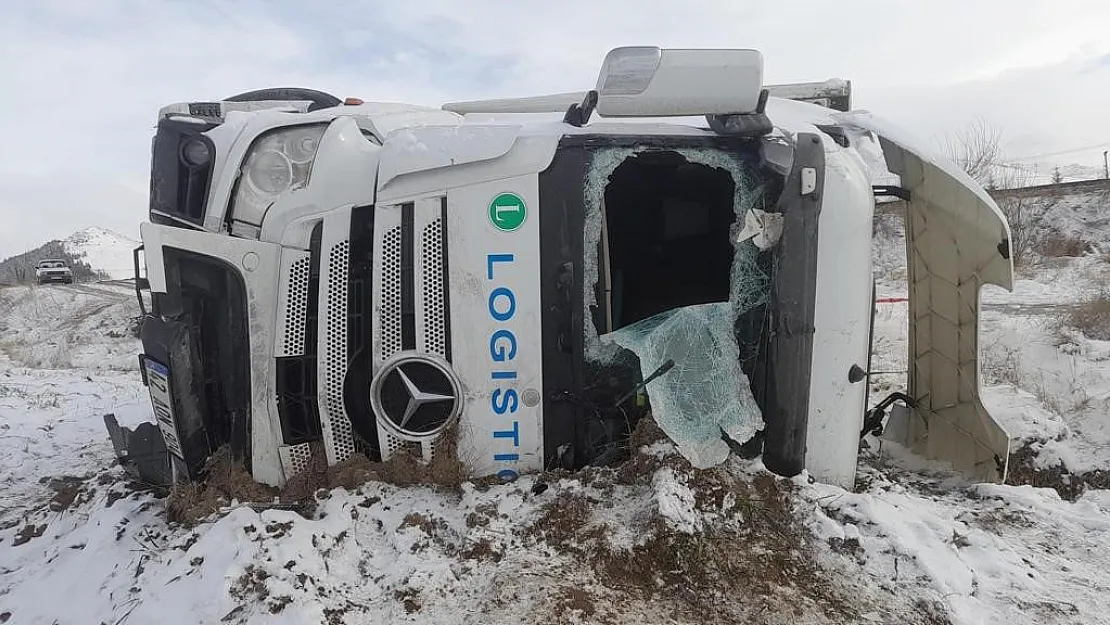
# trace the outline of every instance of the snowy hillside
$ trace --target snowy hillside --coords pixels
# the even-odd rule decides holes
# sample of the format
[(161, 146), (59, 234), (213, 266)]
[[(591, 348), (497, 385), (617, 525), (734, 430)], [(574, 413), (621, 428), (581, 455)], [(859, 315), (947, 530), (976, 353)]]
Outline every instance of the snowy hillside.
[(76, 258), (84, 261), (94, 269), (105, 273), (113, 280), (125, 279), (133, 277), (133, 251), (140, 243), (113, 231), (102, 228), (92, 227), (75, 232), (63, 241), (64, 249)]
[[(0, 288), (0, 624), (94, 623), (237, 624), (687, 623), (1041, 625), (1101, 623), (1110, 612), (1110, 478), (1110, 343), (1081, 314), (1106, 290), (1110, 259), (1091, 252), (1079, 258), (1045, 258), (1023, 269), (1013, 292), (985, 291), (982, 336), (984, 400), (1012, 437), (1009, 485), (975, 485), (886, 441), (867, 437), (855, 490), (772, 476), (759, 462), (734, 459), (714, 470), (695, 471), (656, 430), (637, 431), (638, 455), (619, 469), (528, 476), (505, 486), (406, 476), (394, 466), (354, 463), (331, 469), (298, 495), (268, 491), (228, 466), (205, 489), (186, 488), (168, 497), (128, 480), (114, 462), (101, 415), (112, 411), (125, 426), (150, 418), (150, 402), (134, 368), (138, 345), (129, 325), (137, 307), (128, 290), (106, 285)], [(883, 303), (877, 313), (875, 370), (895, 372), (905, 368), (906, 304)], [(896, 226), (880, 226), (876, 256), (885, 264), (879, 297), (905, 295), (894, 276), (905, 245)], [(889, 372), (876, 379), (876, 397), (904, 385), (904, 375)]]
[(139, 243), (115, 232), (101, 228), (92, 227), (77, 231), (66, 239), (49, 241), (36, 248), (0, 261), (0, 284), (26, 284), (34, 281), (34, 266), (38, 261), (49, 258), (61, 258), (68, 261), (78, 282), (109, 279), (114, 280), (133, 278), (133, 250)]

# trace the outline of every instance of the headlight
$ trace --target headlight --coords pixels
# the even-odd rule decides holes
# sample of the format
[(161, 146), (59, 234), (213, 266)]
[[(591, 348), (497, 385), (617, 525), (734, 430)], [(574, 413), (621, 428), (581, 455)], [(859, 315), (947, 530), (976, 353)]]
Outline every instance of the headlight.
[(250, 184), (257, 190), (263, 193), (277, 195), (292, 187), (294, 173), (291, 161), (285, 154), (273, 150), (269, 150), (255, 155), (251, 160), (246, 173)]
[(182, 146), (182, 157), (186, 164), (192, 167), (201, 167), (207, 164), (211, 157), (211, 152), (207, 144), (199, 139), (190, 139)]
[(308, 183), (312, 166), (322, 137), (327, 127), (326, 123), (279, 129), (264, 135), (255, 141), (244, 160), (235, 196), (234, 212), (256, 210), (259, 215), (283, 193), (303, 187)]

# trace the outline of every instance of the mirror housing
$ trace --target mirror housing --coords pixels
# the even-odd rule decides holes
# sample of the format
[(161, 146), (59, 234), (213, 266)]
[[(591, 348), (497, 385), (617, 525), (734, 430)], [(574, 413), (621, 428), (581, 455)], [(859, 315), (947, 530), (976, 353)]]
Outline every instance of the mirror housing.
[(597, 81), (598, 102), (596, 111), (603, 117), (656, 117), (752, 114), (758, 110), (763, 77), (763, 57), (759, 51), (747, 49), (663, 49), (653, 46), (618, 47), (607, 54)]

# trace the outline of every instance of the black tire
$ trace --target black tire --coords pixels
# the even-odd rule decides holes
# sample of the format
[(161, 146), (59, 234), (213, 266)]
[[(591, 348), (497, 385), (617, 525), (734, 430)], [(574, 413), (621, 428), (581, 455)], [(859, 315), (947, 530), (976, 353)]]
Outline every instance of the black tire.
[(238, 102), (245, 102), (275, 100), (303, 100), (312, 102), (308, 109), (310, 111), (338, 106), (342, 104), (341, 100), (330, 94), (316, 90), (304, 88), (268, 88), (242, 93), (226, 98), (225, 101)]

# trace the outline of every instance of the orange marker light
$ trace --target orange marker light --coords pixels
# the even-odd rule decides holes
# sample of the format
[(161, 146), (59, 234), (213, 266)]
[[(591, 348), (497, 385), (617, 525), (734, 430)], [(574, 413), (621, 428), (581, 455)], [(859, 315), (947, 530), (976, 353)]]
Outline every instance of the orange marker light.
[(349, 97), (344, 100), (344, 105), (361, 105), (365, 102), (359, 98)]

